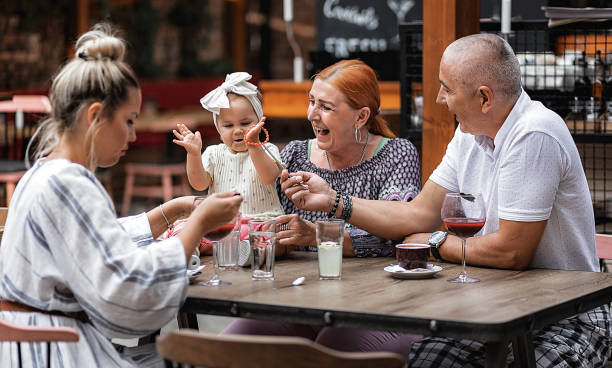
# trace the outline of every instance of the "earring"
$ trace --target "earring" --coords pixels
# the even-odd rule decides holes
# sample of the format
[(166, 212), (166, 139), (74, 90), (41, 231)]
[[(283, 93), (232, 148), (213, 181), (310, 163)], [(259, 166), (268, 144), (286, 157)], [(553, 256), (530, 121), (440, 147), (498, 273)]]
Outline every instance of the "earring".
[(355, 134), (355, 141), (356, 139), (357, 143), (360, 143), (361, 142), (362, 134), (361, 136), (361, 131), (359, 129), (355, 129), (354, 136)]

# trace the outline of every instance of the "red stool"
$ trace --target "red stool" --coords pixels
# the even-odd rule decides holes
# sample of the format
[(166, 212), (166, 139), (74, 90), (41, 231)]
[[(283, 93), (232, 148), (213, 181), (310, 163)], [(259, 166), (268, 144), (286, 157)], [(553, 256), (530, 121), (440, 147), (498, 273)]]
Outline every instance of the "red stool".
[(0, 142), (0, 183), (5, 183), (5, 196), (4, 205), (8, 206), (17, 183), (25, 173), (27, 169), (24, 161), (26, 148), (29, 141), (37, 127), (38, 122), (43, 116), (51, 111), (51, 106), (48, 97), (43, 95), (14, 95), (11, 100), (0, 101)]
[[(125, 168), (126, 177), (121, 215), (126, 216), (128, 215), (130, 208), (132, 196), (137, 196), (153, 198), (163, 198), (164, 202), (171, 200), (174, 196), (185, 195), (191, 195), (191, 190), (187, 182), (185, 163), (175, 164), (156, 164), (134, 163), (126, 163)], [(161, 184), (155, 185), (142, 185), (134, 186), (136, 175), (152, 176), (161, 178)], [(172, 180), (172, 176), (180, 176), (180, 185), (173, 185)]]

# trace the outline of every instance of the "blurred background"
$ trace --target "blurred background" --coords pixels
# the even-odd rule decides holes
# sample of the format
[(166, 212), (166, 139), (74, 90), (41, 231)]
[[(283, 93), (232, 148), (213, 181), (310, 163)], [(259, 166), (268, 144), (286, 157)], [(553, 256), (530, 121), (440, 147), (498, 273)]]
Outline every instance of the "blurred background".
[[(248, 71), (263, 93), (270, 140), (282, 149), (289, 140), (313, 138), (311, 128), (306, 119), (307, 96), (313, 74), (341, 59), (360, 58), (375, 69), (381, 81), (381, 112), (397, 135), (411, 139), (421, 153), (423, 96), (421, 81), (423, 0), (55, 0), (0, 1), (0, 105), (18, 95), (47, 95), (53, 73), (74, 54), (73, 46), (78, 36), (100, 21), (108, 21), (117, 27), (128, 42), (127, 58), (140, 78), (143, 95), (143, 111), (137, 122), (137, 140), (125, 158), (112, 169), (99, 171), (98, 175), (114, 199), (118, 212), (134, 213), (162, 202), (160, 196), (138, 196), (145, 191), (133, 190), (131, 204), (125, 205), (126, 163), (184, 166), (185, 150), (173, 144), (171, 130), (179, 121), (202, 133), (205, 145), (220, 143), (211, 116), (199, 106), (199, 99), (222, 82), (226, 74), (235, 71)], [(520, 58), (524, 85), (532, 97), (539, 99), (565, 118), (581, 153), (592, 193), (599, 231), (612, 232), (612, 160), (607, 159), (612, 142), (612, 44), (612, 26), (609, 22), (571, 23), (553, 28), (542, 6), (612, 8), (612, 0), (511, 0), (512, 32), (506, 36)], [(0, 184), (0, 205), (8, 205), (11, 182), (15, 183), (23, 169), (23, 151), (31, 133), (23, 127), (36, 125), (41, 112), (18, 112), (14, 109), (0, 112)], [(501, 4), (510, 0), (474, 0), (480, 7), (481, 32), (500, 33)], [(137, 183), (161, 186), (161, 170), (159, 175), (135, 179)], [(302, 68), (294, 68), (296, 56), (302, 58)], [(591, 84), (578, 88), (581, 77)], [(172, 180), (179, 185), (179, 175)]]
[[(51, 2), (43, 0), (12, 1), (1, 0), (3, 12), (0, 16), (0, 91), (41, 90), (48, 88), (50, 77), (62, 63), (72, 56), (72, 47), (77, 36), (104, 19), (116, 25), (131, 45), (127, 58), (142, 80), (188, 79), (222, 75), (234, 71), (247, 71), (263, 79), (291, 79), (293, 53), (286, 36), (286, 24), (283, 18), (283, 0), (58, 0)], [(422, 19), (422, 0), (378, 0), (293, 0), (293, 32), (305, 60), (305, 79), (315, 72), (339, 59), (359, 55), (368, 60), (377, 70), (382, 80), (398, 80), (399, 49), (398, 22)], [(542, 5), (547, 5), (545, 0), (513, 0), (513, 17), (527, 19), (543, 19)], [(500, 2), (482, 0), (481, 5), (481, 18), (499, 19)]]

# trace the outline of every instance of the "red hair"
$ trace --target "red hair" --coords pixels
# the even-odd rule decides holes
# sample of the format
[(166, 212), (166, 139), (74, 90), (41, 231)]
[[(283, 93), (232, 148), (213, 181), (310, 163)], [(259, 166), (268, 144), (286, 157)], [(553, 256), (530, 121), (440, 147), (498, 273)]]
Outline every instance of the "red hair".
[(353, 59), (351, 60), (342, 60), (324, 69), (313, 77), (316, 79), (322, 79), (338, 88), (346, 97), (350, 106), (356, 110), (367, 106), (370, 110), (370, 116), (366, 124), (369, 132), (391, 138), (397, 137), (391, 130), (386, 120), (381, 117), (379, 113), (380, 103), (380, 92), (376, 74), (372, 68), (360, 60)]

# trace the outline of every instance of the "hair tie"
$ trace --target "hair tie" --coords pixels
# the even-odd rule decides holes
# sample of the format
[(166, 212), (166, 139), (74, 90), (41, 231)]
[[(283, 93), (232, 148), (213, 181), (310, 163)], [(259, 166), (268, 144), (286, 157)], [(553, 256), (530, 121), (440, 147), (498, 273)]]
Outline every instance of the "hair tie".
[(247, 145), (257, 146), (261, 146), (269, 142), (269, 136), (268, 131), (264, 128), (263, 127), (261, 128), (264, 132), (266, 136), (266, 138), (264, 142), (252, 142), (247, 140), (246, 136), (250, 131), (256, 127), (256, 125), (254, 125), (248, 129), (244, 136), (244, 141), (245, 141)]
[(82, 51), (78, 53), (78, 57), (84, 60), (87, 60), (87, 56), (85, 52), (86, 51)]

